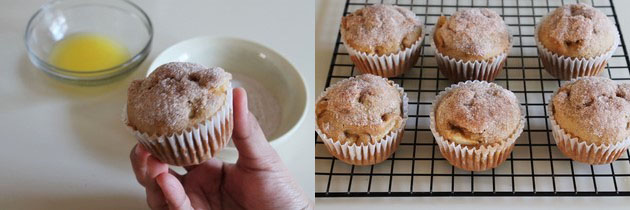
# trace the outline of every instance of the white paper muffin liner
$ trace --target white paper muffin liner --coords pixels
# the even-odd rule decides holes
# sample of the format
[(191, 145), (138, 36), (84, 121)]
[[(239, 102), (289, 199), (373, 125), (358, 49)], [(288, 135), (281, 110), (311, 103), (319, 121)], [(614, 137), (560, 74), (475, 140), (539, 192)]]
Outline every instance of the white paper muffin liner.
[[(538, 33), (540, 27), (540, 23), (536, 26), (534, 35), (541, 62), (547, 72), (556, 78), (562, 80), (569, 80), (585, 76), (597, 76), (605, 69), (608, 59), (612, 57), (620, 42), (619, 34), (617, 31), (613, 46), (606, 52), (598, 56), (591, 58), (581, 58), (565, 56), (554, 53), (547, 49), (543, 45), (539, 40)], [(545, 16), (543, 20), (547, 17)]]
[[(403, 117), (401, 126), (394, 131), (387, 135), (382, 140), (377, 140), (375, 144), (370, 143), (358, 145), (354, 143), (350, 144), (349, 142), (341, 143), (332, 139), (322, 132), (317, 122), (316, 125), (316, 131), (324, 143), (328, 151), (336, 158), (346, 163), (354, 165), (372, 165), (380, 163), (385, 160), (395, 152), (402, 139), (406, 122), (408, 118), (408, 98), (402, 87), (392, 81), (382, 78), (386, 81), (391, 84), (400, 92), (402, 101), (402, 111)], [(315, 103), (316, 105), (326, 95), (328, 90), (343, 82), (341, 81), (327, 88), (317, 99)]]
[(494, 168), (504, 162), (510, 154), (514, 146), (516, 140), (522, 132), (525, 124), (525, 116), (522, 115), (519, 125), (511, 136), (509, 136), (507, 140), (500, 143), (490, 145), (472, 146), (462, 145), (448, 140), (438, 133), (437, 128), (436, 130), (435, 110), (443, 96), (444, 96), (452, 90), (461, 86), (461, 85), (473, 83), (479, 83), (490, 86), (499, 86), (495, 84), (482, 81), (468, 81), (464, 82), (460, 82), (447, 88), (438, 95), (432, 104), (430, 115), (430, 128), (442, 155), (446, 158), (449, 163), (461, 169), (471, 171), (482, 171)]
[(509, 52), (512, 47), (512, 35), (509, 33), (510, 46), (502, 53), (494, 57), (485, 60), (465, 61), (460, 59), (452, 58), (441, 53), (439, 51), (434, 42), (434, 35), (436, 27), (432, 29), (430, 40), (431, 46), (434, 50), (436, 55), (435, 56), (439, 71), (451, 81), (456, 82), (470, 80), (477, 80), (492, 81), (496, 78), (503, 68)]
[(211, 118), (202, 122), (190, 129), (178, 134), (173, 134), (169, 136), (163, 135), (161, 136), (151, 135), (139, 131), (128, 125), (126, 106), (123, 112), (123, 121), (131, 131), (139, 142), (154, 156), (163, 162), (172, 165), (183, 166), (199, 164), (217, 155), (231, 139), (233, 128), (233, 106), (232, 89), (230, 84), (225, 102), (222, 106)]
[[(566, 156), (576, 161), (593, 165), (608, 164), (613, 162), (619, 158), (626, 151), (630, 145), (630, 136), (614, 144), (602, 144), (598, 145), (594, 143), (589, 143), (572, 136), (559, 126), (555, 119), (553, 111), (553, 99), (557, 93), (557, 90), (551, 97), (547, 107), (552, 128), (552, 133), (558, 149)], [(571, 83), (575, 81), (574, 78)]]
[(387, 78), (402, 75), (407, 70), (411, 68), (417, 61), (422, 49), (422, 41), (424, 37), (424, 27), (422, 27), (422, 33), (418, 40), (411, 46), (397, 53), (379, 56), (376, 54), (370, 55), (350, 47), (344, 37), (342, 29), (342, 39), (351, 59), (361, 73), (367, 73), (376, 75)]

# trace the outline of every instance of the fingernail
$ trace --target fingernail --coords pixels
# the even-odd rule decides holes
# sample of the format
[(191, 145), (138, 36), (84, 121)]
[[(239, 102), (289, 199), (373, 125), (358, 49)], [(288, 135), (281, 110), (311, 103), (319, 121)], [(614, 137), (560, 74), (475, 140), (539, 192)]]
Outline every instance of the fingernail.
[(242, 89), (241, 91), (244, 96), (244, 103), (245, 101), (244, 105), (246, 112), (249, 113), (248, 100), (247, 95), (248, 97), (246, 90), (244, 88), (240, 88)]
[(134, 151), (136, 155), (140, 155), (141, 154), (140, 145), (136, 145)]

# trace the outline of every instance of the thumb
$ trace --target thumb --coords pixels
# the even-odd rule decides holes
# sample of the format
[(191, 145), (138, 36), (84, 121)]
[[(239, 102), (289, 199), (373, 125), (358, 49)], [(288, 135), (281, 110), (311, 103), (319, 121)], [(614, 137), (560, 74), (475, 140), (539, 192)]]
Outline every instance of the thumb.
[(268, 142), (255, 117), (249, 112), (247, 102), (247, 95), (245, 90), (241, 88), (236, 88), (233, 90), (234, 122), (234, 127), (232, 139), (239, 153), (239, 157), (237, 163), (238, 166), (243, 166), (252, 169), (271, 169), (279, 159), (278, 155)]

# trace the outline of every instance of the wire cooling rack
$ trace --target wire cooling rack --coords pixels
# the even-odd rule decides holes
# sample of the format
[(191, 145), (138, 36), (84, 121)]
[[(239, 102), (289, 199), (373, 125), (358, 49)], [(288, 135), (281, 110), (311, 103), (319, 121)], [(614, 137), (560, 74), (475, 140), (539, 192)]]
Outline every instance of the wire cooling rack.
[[(545, 108), (551, 95), (562, 83), (544, 71), (539, 59), (534, 39), (534, 28), (543, 15), (557, 7), (574, 1), (539, 1), (535, 0), (475, 1), (454, 0), (450, 1), (418, 0), (379, 1), (359, 0), (347, 0), (344, 11), (346, 15), (364, 6), (376, 3), (396, 4), (413, 10), (430, 31), (441, 14), (448, 15), (462, 8), (478, 7), (489, 8), (499, 13), (507, 24), (513, 36), (513, 46), (504, 69), (494, 82), (515, 92), (526, 112), (526, 126), (511, 155), (504, 163), (495, 169), (482, 172), (468, 172), (453, 167), (441, 155), (429, 128), (429, 115), (431, 103), (437, 94), (452, 84), (438, 72), (434, 54), (427, 40), (431, 37), (424, 38), (422, 55), (414, 67), (403, 75), (392, 80), (403, 86), (409, 98), (409, 117), (402, 142), (397, 151), (385, 162), (372, 166), (351, 166), (331, 156), (317, 135), (315, 135), (316, 157), (316, 197), (389, 196), (630, 196), (630, 161), (628, 152), (612, 164), (593, 166), (573, 161), (566, 157), (556, 148)], [(338, 33), (333, 56), (325, 87), (357, 74)], [(610, 60), (603, 76), (622, 82), (630, 82), (629, 60), (625, 43), (622, 37), (620, 46)], [(615, 23), (619, 31), (619, 21), (612, 1), (582, 1), (602, 11)]]

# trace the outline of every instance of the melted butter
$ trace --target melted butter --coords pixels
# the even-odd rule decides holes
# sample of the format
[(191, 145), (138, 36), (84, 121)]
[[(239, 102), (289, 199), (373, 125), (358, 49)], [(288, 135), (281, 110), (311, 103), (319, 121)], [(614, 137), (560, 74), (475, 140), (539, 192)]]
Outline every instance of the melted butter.
[(112, 68), (124, 63), (130, 58), (130, 54), (125, 46), (106, 36), (90, 33), (79, 33), (70, 35), (55, 43), (53, 48), (49, 57), (49, 62), (56, 67), (68, 70), (83, 72), (92, 72)]

